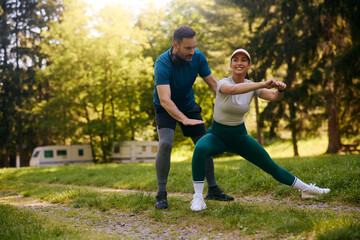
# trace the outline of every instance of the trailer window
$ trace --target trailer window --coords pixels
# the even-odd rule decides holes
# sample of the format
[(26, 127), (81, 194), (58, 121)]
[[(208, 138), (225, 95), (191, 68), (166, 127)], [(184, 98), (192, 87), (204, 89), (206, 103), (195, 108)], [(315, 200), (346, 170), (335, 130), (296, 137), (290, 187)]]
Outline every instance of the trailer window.
[(152, 146), (151, 151), (153, 152), (151, 153), (156, 153), (158, 151), (158, 147), (156, 146)]
[(65, 150), (57, 150), (57, 156), (66, 156), (67, 155), (67, 151)]
[(84, 156), (84, 152), (83, 149), (79, 149), (78, 152), (78, 156)]
[(38, 157), (39, 155), (39, 151), (36, 151), (33, 155), (33, 157)]
[(53, 158), (53, 151), (51, 150), (45, 150), (44, 153), (44, 157), (47, 158)]
[(120, 146), (118, 145), (116, 146), (114, 146), (114, 153), (119, 153), (120, 151)]

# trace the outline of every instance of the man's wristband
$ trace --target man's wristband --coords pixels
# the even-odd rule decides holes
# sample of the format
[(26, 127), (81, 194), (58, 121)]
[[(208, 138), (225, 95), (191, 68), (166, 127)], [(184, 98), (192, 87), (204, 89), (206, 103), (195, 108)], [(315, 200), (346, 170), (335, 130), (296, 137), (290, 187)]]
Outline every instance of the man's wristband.
[(278, 89), (277, 91), (282, 93), (283, 92), (287, 89), (280, 90)]

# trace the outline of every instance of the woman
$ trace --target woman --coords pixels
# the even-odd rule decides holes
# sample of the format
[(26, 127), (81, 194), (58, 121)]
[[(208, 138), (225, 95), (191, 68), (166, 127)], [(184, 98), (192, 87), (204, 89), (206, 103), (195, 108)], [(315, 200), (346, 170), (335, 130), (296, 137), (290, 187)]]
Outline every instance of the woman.
[[(232, 76), (220, 80), (217, 85), (216, 97), (214, 109), (214, 120), (212, 125), (205, 135), (197, 143), (195, 147), (192, 162), (193, 180), (195, 192), (191, 205), (191, 210), (196, 211), (200, 211), (207, 208), (203, 198), (204, 179), (206, 172), (206, 157), (213, 156), (225, 152), (233, 152), (243, 157), (274, 177), (277, 181), (302, 191), (302, 198), (311, 198), (321, 194), (328, 193), (330, 189), (323, 189), (311, 184), (306, 184), (281, 167), (276, 164), (261, 145), (248, 134), (244, 122), (244, 115), (248, 112), (251, 100), (255, 96), (271, 101), (276, 101), (281, 99), (286, 88), (286, 84), (282, 82), (277, 82), (272, 79), (262, 82), (252, 82), (245, 78), (251, 65), (251, 60), (250, 55), (245, 49), (237, 49), (231, 56), (230, 67), (232, 71)], [(274, 87), (278, 90), (269, 90)]]

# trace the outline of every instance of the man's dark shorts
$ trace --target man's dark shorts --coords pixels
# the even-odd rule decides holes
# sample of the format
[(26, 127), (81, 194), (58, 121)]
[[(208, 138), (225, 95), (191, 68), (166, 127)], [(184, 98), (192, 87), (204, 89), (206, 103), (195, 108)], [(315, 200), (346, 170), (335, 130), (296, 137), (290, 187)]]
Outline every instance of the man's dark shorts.
[[(204, 124), (200, 124), (196, 125), (186, 126), (176, 120), (170, 116), (166, 110), (165, 110), (162, 106), (154, 104), (155, 113), (155, 117), (156, 125), (158, 129), (165, 128), (170, 128), (174, 130), (176, 126), (176, 122), (178, 122), (183, 132), (183, 135), (189, 137), (201, 136), (205, 134), (206, 130), (206, 129)], [(201, 114), (202, 109), (199, 105), (195, 103), (193, 107), (187, 111), (183, 112), (184, 115), (191, 119), (203, 120)]]

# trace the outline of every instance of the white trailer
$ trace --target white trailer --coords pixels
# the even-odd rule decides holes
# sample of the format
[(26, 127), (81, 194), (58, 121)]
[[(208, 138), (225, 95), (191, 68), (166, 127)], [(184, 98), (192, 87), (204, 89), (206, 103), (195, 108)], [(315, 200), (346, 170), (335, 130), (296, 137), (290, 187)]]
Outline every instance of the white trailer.
[(125, 141), (123, 142), (117, 142), (113, 144), (112, 151), (112, 157), (113, 162), (146, 162), (155, 161), (156, 155), (158, 151), (158, 141)]
[(92, 163), (92, 159), (93, 159), (90, 145), (54, 145), (52, 146), (43, 146), (35, 148), (33, 152), (32, 156), (30, 160), (30, 166), (51, 166), (57, 165), (80, 164), (87, 164)]

